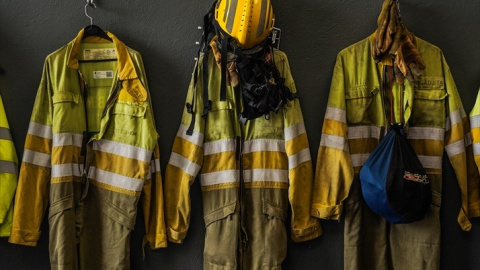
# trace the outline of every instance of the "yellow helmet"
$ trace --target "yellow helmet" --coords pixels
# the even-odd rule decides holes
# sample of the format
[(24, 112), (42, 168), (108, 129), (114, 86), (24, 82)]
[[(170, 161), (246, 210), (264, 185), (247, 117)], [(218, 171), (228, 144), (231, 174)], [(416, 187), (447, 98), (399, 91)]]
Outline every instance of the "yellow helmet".
[(220, 28), (229, 35), (237, 40), (239, 46), (243, 49), (249, 49), (263, 42), (269, 35), (273, 29), (275, 18), (274, 20), (273, 8), (270, 0), (218, 0), (215, 9), (215, 20)]

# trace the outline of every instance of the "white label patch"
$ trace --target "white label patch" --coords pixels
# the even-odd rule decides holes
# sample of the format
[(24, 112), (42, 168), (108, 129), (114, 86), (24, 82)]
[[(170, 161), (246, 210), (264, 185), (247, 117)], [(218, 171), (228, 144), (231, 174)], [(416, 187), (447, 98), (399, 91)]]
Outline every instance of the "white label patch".
[(107, 70), (109, 71), (93, 71), (93, 75), (94, 79), (109, 79), (113, 78), (113, 71), (111, 70)]
[(112, 60), (117, 58), (115, 48), (106, 48), (104, 49), (86, 49), (85, 48), (83, 58), (84, 56), (84, 60)]

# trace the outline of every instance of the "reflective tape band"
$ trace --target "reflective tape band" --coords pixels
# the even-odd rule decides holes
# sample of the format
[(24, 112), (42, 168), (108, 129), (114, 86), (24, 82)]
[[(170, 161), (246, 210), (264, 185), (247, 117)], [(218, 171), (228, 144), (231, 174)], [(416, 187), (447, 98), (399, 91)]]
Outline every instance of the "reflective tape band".
[(370, 155), (371, 154), (353, 154), (352, 156), (351, 154), (351, 159), (352, 167), (359, 167), (363, 166), (368, 159)]
[(455, 142), (445, 146), (445, 150), (448, 156), (451, 157), (465, 152), (465, 141), (466, 140), (462, 139)]
[(46, 154), (39, 152), (31, 150), (25, 149), (24, 151), (23, 158), (23, 162), (39, 166), (50, 168), (51, 166), (51, 156), (48, 154)]
[(443, 128), (423, 127), (409, 127), (408, 130), (407, 138), (410, 139), (415, 139), (434, 140), (438, 140), (443, 141), (445, 136), (445, 131)]
[(339, 136), (327, 134), (322, 134), (320, 145), (321, 146), (338, 149), (341, 150), (348, 151), (348, 146), (346, 138)]
[(7, 140), (13, 141), (12, 140), (11, 132), (9, 128), (1, 127), (0, 128), (0, 139)]
[(418, 156), (418, 158), (425, 169), (442, 169), (442, 157), (440, 156)]
[(472, 130), (474, 128), (480, 127), (480, 115), (477, 115), (470, 117), (470, 122)]
[(370, 138), (374, 138), (379, 139), (380, 137), (382, 128), (381, 127), (373, 126), (356, 126), (352, 127), (348, 127), (348, 139), (357, 139)]
[(249, 153), (261, 151), (270, 151), (281, 152), (285, 153), (286, 152), (285, 147), (285, 141), (283, 140), (269, 139), (255, 139), (257, 140), (246, 141), (244, 142), (243, 149), (243, 153)]
[(144, 181), (140, 179), (132, 178), (117, 174), (99, 169), (95, 167), (91, 166), (89, 169), (88, 177), (102, 183), (112, 186), (120, 188), (126, 190), (138, 192), (142, 191), (143, 185), (144, 185)]
[(311, 159), (310, 149), (309, 148), (305, 148), (296, 154), (293, 155), (288, 157), (289, 169), (289, 170), (293, 169), (297, 167), (301, 164), (305, 162), (310, 161)]
[(461, 108), (451, 113), (446, 119), (446, 131), (450, 130), (451, 128), (457, 124), (461, 123), (463, 118), (466, 117), (466, 114), (463, 108)]
[(193, 143), (198, 146), (202, 147), (203, 146), (204, 136), (203, 134), (195, 130), (194, 130), (192, 135), (190, 136), (186, 134), (188, 127), (181, 124), (177, 133), (177, 136), (182, 138), (188, 141)]
[(10, 161), (0, 160), (0, 173), (9, 173), (17, 175), (18, 173), (18, 164), (15, 162)]
[(469, 132), (465, 135), (464, 139), (465, 143), (465, 147), (466, 147), (470, 146), (473, 142), (471, 133)]
[(82, 147), (83, 140), (83, 136), (82, 134), (72, 133), (61, 133), (59, 134), (54, 134), (52, 143), (53, 147), (66, 146), (71, 146)]
[(28, 130), (28, 134), (47, 139), (52, 139), (53, 134), (52, 133), (52, 126), (49, 126), (33, 122), (30, 122)]
[(211, 173), (201, 174), (200, 179), (201, 186), (208, 186), (222, 184), (237, 182), (239, 178), (239, 174), (238, 170), (223, 170), (225, 171), (213, 172)]
[(228, 20), (226, 26), (228, 33), (231, 33), (233, 29), (233, 26), (235, 21), (237, 5), (238, 5), (238, 0), (232, 0), (232, 1), (229, 8), (228, 6), (225, 7), (226, 11), (228, 11), (229, 10), (233, 12), (224, 12), (227, 13), (228, 13)]
[(143, 148), (137, 147), (130, 145), (102, 139), (103, 140), (93, 141), (93, 150), (104, 152), (121, 156), (134, 159), (145, 162), (150, 162), (153, 154), (153, 150), (148, 150)]
[(159, 159), (155, 159), (151, 161), (150, 166), (150, 172), (152, 173), (156, 172), (160, 172), (161, 170), (160, 165), (160, 161)]
[(257, 38), (261, 36), (264, 32), (264, 30), (267, 18), (266, 18), (268, 6), (267, 4), (267, 0), (262, 0), (261, 7), (260, 16), (260, 20), (258, 23), (257, 34)]
[(69, 163), (67, 164), (58, 164), (52, 165), (51, 175), (53, 178), (58, 177), (74, 176), (81, 177), (83, 174), (84, 165), (83, 164)]
[(235, 139), (223, 139), (225, 140), (221, 140), (205, 143), (204, 143), (203, 147), (204, 151), (204, 155), (209, 155), (218, 153), (231, 151), (235, 151), (235, 147), (236, 141)]
[(277, 182), (288, 183), (288, 170), (263, 169), (254, 169), (250, 170), (245, 170), (243, 171), (244, 181), (245, 183), (254, 182)]
[(170, 157), (169, 164), (179, 168), (181, 169), (188, 174), (194, 177), (196, 177), (201, 168), (201, 166), (176, 153), (172, 152)]
[(285, 141), (288, 141), (293, 139), (307, 132), (303, 121), (292, 126), (287, 127), (284, 131), (285, 135)]
[(338, 121), (343, 123), (347, 123), (346, 112), (345, 110), (337, 108), (331, 107), (327, 107), (325, 117), (325, 119), (328, 119)]
[(480, 156), (480, 141), (479, 143), (475, 143), (473, 144), (473, 148), (474, 156)]

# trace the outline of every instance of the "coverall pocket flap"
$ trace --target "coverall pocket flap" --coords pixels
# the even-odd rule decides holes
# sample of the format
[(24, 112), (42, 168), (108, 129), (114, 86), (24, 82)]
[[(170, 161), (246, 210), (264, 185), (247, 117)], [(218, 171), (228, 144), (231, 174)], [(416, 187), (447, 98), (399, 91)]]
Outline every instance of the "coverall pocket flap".
[(63, 92), (58, 92), (53, 95), (52, 98), (53, 104), (60, 103), (65, 103), (72, 102), (78, 104), (79, 100), (79, 93), (75, 93), (68, 91), (61, 91)]
[(105, 200), (105, 206), (102, 211), (107, 216), (125, 227), (130, 230), (133, 230), (135, 225), (135, 216), (130, 216), (125, 213), (120, 209), (112, 203), (107, 200)]
[(146, 110), (146, 106), (144, 105), (137, 104), (133, 103), (129, 103), (117, 102), (114, 106), (111, 114), (128, 115), (136, 117), (144, 117)]
[(275, 205), (269, 201), (263, 200), (263, 213), (269, 216), (270, 217), (274, 217), (279, 219), (283, 221), (285, 221), (287, 217), (287, 211), (286, 211), (280, 207)]
[(445, 90), (415, 90), (414, 93), (414, 98), (417, 99), (436, 100), (442, 100), (446, 98), (448, 94), (447, 94)]
[(63, 198), (51, 204), (49, 210), (49, 219), (53, 216), (68, 209), (73, 208), (74, 202), (73, 195), (69, 195), (69, 196)]
[(227, 110), (233, 110), (233, 106), (231, 101), (228, 99), (225, 100), (227, 101), (222, 101), (216, 100), (210, 101), (212, 102), (210, 111)]
[(215, 222), (223, 219), (235, 213), (236, 205), (236, 201), (232, 203), (228, 204), (204, 216), (205, 226), (206, 227)]
[(345, 99), (349, 99), (366, 98), (371, 97), (375, 95), (379, 92), (379, 89), (378, 88), (374, 88), (363, 86), (356, 86), (358, 87), (354, 87), (345, 92)]

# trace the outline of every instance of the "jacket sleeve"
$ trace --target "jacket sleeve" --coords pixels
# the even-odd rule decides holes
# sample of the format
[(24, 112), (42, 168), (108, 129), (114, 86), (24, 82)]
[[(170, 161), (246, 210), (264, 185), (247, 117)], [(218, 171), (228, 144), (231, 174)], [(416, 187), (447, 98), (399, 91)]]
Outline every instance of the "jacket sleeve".
[(17, 156), (11, 135), (1, 96), (0, 97), (0, 168), (0, 225), (4, 223), (7, 219), (7, 214), (13, 206), (12, 201), (17, 184), (18, 168), (18, 161)]
[(143, 241), (144, 246), (148, 243), (151, 249), (156, 249), (168, 246), (167, 245), (164, 211), (163, 189), (160, 165), (160, 156), (159, 145), (156, 144), (150, 167), (150, 178), (145, 182), (143, 190), (144, 195), (142, 203), (144, 215), (145, 227), (146, 234)]
[(11, 235), (8, 242), (30, 246), (36, 246), (40, 236), (40, 228), (48, 203), (49, 186), (51, 173), (52, 130), (52, 98), (51, 85), (49, 79), (48, 62), (46, 60), (41, 81), (37, 94), (27, 134), (16, 194), (15, 201), (14, 216)]
[(350, 157), (348, 145), (348, 130), (346, 112), (344, 77), (344, 71), (341, 57), (339, 55), (336, 60), (325, 117), (323, 125), (322, 134), (318, 154), (315, 178), (313, 201), (311, 214), (316, 217), (326, 219), (338, 220), (341, 215), (343, 207), (342, 203), (347, 198), (353, 180), (354, 174), (352, 163)]
[[(307, 134), (299, 100), (296, 98), (288, 103), (285, 109), (284, 125), (285, 147), (286, 153), (288, 157), (289, 173), (289, 188), (288, 195), (292, 211), (291, 226), (291, 237), (294, 242), (306, 241), (315, 238), (323, 234), (319, 220), (310, 215), (310, 208), (312, 200), (313, 176), (313, 168)], [(283, 66), (286, 83), (292, 93), (297, 94), (296, 86), (290, 73), (289, 63), (285, 56)]]
[[(203, 57), (201, 57), (197, 64), (199, 70), (198, 75), (197, 88), (194, 84), (195, 71), (188, 90), (186, 105), (183, 113), (180, 127), (175, 138), (171, 155), (166, 169), (165, 182), (165, 194), (167, 235), (168, 240), (175, 243), (182, 243), (188, 230), (191, 210), (190, 187), (199, 172), (203, 162), (203, 156), (204, 120), (201, 116), (203, 109), (203, 92), (202, 65)], [(186, 134), (191, 124), (193, 129), (191, 134)]]
[(479, 183), (480, 179), (478, 170), (475, 166), (473, 154), (472, 141), (469, 122), (449, 68), (442, 54), (442, 62), (446, 89), (448, 94), (445, 142), (445, 149), (456, 175), (460, 187), (462, 199), (462, 206), (457, 220), (464, 231), (468, 231), (472, 228), (469, 218), (480, 216)]

